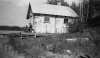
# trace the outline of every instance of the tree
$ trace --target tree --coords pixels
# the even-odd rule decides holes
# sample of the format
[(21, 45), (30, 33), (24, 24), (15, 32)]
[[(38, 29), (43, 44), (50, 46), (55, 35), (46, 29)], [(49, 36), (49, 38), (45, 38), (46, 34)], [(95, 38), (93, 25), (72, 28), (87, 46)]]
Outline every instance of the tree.
[(76, 6), (75, 3), (72, 3), (72, 6), (70, 6), (79, 16), (80, 14), (80, 6)]
[(50, 4), (57, 5), (57, 0), (48, 0), (48, 2), (46, 3)]
[(60, 2), (62, 6), (68, 6), (67, 2), (64, 2), (64, 0), (48, 0), (48, 2), (46, 3), (56, 5)]

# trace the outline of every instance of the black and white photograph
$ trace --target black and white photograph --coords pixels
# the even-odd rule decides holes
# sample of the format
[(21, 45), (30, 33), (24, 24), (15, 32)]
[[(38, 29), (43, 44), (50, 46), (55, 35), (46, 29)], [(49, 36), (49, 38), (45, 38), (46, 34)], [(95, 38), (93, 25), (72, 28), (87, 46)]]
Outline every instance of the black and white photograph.
[(0, 58), (100, 58), (100, 0), (0, 0)]

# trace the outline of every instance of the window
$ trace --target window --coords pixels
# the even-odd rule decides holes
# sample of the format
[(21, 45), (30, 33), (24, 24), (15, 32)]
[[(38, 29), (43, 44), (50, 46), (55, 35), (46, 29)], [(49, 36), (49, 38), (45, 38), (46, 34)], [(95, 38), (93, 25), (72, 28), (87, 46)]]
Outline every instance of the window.
[(68, 18), (65, 18), (64, 21), (64, 23), (68, 23)]
[(49, 16), (45, 16), (44, 21), (44, 23), (49, 23), (50, 19)]

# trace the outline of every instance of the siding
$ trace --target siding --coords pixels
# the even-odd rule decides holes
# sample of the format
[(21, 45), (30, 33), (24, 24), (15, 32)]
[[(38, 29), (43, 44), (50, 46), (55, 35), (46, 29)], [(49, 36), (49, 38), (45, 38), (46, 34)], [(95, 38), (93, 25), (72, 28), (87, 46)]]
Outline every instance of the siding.
[(44, 17), (43, 16), (39, 16), (35, 18), (35, 26), (34, 24), (35, 27), (34, 28), (36, 33), (65, 33), (69, 31), (66, 29), (69, 29), (65, 27), (67, 26), (64, 24), (64, 18), (60, 18), (50, 17), (50, 22), (48, 23), (44, 23)]

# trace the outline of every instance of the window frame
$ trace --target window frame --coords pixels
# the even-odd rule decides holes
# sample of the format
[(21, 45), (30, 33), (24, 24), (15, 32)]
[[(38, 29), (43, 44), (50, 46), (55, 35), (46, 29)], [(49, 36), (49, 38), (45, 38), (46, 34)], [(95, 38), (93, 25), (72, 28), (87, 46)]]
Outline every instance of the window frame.
[(44, 23), (50, 23), (50, 16), (44, 16)]

